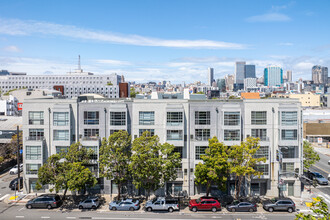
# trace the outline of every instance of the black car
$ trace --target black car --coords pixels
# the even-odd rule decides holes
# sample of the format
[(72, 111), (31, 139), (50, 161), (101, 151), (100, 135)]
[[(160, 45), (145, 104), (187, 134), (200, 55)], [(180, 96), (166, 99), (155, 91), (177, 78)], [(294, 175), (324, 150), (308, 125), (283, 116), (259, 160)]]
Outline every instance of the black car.
[(263, 203), (263, 208), (267, 211), (272, 212), (276, 210), (277, 211), (287, 211), (290, 213), (295, 211), (296, 209), (295, 203), (289, 198), (276, 198), (269, 200)]
[(233, 203), (232, 204), (227, 206), (227, 210), (231, 212), (255, 212), (257, 211), (257, 207), (256, 204), (254, 204), (247, 202), (239, 202), (237, 201)]
[(62, 202), (59, 195), (53, 194), (45, 194), (30, 200), (27, 202), (26, 207), (27, 209), (36, 208), (46, 208), (50, 209), (60, 207), (62, 204)]
[[(9, 188), (12, 190), (17, 190), (18, 188), (18, 178), (13, 179), (10, 183), (9, 186)], [(24, 188), (23, 187), (23, 177), (20, 177), (20, 189)]]

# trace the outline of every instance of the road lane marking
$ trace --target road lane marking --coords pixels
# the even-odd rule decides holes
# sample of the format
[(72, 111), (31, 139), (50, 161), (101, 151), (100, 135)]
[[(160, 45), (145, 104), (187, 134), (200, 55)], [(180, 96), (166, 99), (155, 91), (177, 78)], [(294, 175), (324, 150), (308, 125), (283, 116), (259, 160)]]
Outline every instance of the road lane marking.
[(76, 219), (76, 217), (65, 217), (68, 219)]
[(330, 200), (329, 200), (322, 195), (318, 194), (318, 196), (323, 198), (326, 202), (330, 204)]
[(327, 174), (329, 174), (329, 172), (325, 170), (324, 169), (319, 167), (315, 165), (312, 165), (315, 167), (321, 170)]
[(19, 209), (19, 211), (23, 211), (21, 210), (25, 209), (25, 207), (21, 207), (23, 208)]
[(14, 216), (17, 218), (25, 218), (25, 216)]
[(1, 201), (6, 198), (6, 197), (10, 195), (11, 194), (8, 194), (4, 195), (4, 196), (0, 198), (0, 202)]
[(45, 219), (49, 219), (51, 217), (47, 216), (43, 216), (40, 218)]

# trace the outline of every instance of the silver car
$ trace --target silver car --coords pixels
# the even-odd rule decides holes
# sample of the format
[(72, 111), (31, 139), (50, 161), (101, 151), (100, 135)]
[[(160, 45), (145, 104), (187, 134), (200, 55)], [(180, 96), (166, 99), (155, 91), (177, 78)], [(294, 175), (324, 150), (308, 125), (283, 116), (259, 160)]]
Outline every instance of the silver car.
[(109, 210), (113, 210), (114, 211), (118, 210), (123, 211), (131, 211), (138, 210), (140, 207), (139, 200), (127, 199), (126, 200), (114, 201), (110, 202), (109, 205)]
[(98, 197), (89, 197), (79, 203), (78, 208), (81, 209), (96, 209), (98, 208), (100, 204), (99, 199)]
[(146, 203), (145, 208), (146, 211), (161, 210), (165, 211), (172, 212), (176, 210), (179, 210), (179, 204), (177, 199), (171, 199), (157, 198), (159, 199), (150, 200)]

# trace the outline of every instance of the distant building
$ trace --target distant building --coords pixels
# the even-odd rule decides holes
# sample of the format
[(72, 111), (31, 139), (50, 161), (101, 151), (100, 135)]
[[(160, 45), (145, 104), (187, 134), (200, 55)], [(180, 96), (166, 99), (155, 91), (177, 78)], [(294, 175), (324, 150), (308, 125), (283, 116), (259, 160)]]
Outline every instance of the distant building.
[(312, 79), (315, 85), (316, 84), (327, 84), (328, 82), (328, 69), (327, 67), (323, 67), (319, 65), (316, 65), (312, 67)]
[(235, 79), (234, 80), (234, 75), (227, 75), (225, 76), (226, 90), (229, 91), (233, 91), (234, 87), (234, 83)]
[(244, 65), (244, 78), (256, 78), (256, 76), (255, 65)]
[(212, 84), (214, 80), (214, 69), (212, 68), (208, 68), (208, 85), (211, 86), (212, 86)]
[(281, 67), (277, 66), (269, 66), (264, 69), (264, 85), (267, 86), (281, 86), (283, 83), (283, 71)]
[(287, 82), (292, 82), (292, 70), (287, 70), (286, 72), (286, 76)]
[(18, 72), (10, 72), (6, 70), (1, 70), (0, 72), (0, 76), (9, 75), (26, 75), (26, 73)]
[(0, 115), (5, 116), (17, 116), (19, 115), (17, 106), (18, 104), (18, 99), (11, 95), (5, 98), (3, 97), (0, 98)]
[(246, 93), (241, 93), (241, 99), (260, 99), (260, 94), (256, 92), (244, 92)]
[(312, 93), (308, 92), (310, 93), (300, 94), (286, 94), (280, 93), (272, 94), (271, 97), (282, 98), (299, 99), (300, 102), (302, 107), (318, 107), (321, 105), (320, 102), (320, 95)]
[(245, 68), (246, 62), (244, 61), (240, 61), (242, 62), (236, 62), (235, 71), (236, 75), (236, 79), (235, 83), (238, 84), (244, 84), (245, 72)]
[(257, 79), (255, 78), (245, 78), (244, 81), (244, 90), (246, 91), (250, 88), (256, 88), (257, 86)]
[(218, 79), (217, 82), (217, 86), (221, 93), (222, 92), (226, 92), (226, 83), (225, 79)]

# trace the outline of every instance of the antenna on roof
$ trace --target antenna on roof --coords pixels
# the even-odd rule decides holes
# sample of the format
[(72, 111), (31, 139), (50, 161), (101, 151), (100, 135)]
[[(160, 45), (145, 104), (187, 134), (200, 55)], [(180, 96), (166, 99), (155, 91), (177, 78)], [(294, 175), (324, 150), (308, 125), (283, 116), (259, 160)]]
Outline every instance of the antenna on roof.
[(80, 55), (78, 55), (78, 70), (81, 70), (80, 57)]

